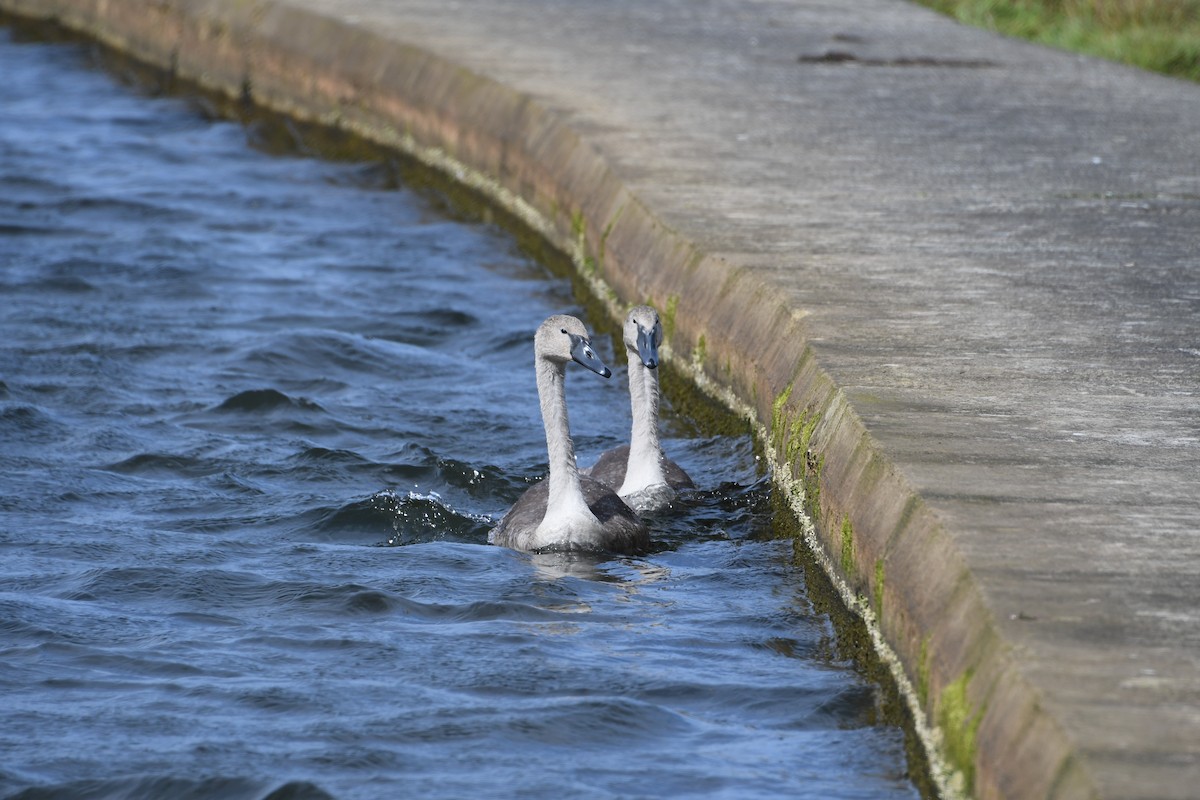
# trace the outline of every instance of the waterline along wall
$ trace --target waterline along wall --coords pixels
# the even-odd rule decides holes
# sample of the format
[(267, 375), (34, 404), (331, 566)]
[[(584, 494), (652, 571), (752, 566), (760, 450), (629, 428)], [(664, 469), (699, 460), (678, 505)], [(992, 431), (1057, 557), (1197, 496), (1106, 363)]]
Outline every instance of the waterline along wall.
[(1087, 797), (1096, 793), (1063, 729), (1042, 709), (1037, 692), (1020, 673), (963, 558), (931, 509), (881, 451), (844, 395), (812, 353), (804, 315), (779, 300), (780, 294), (767, 280), (701, 250), (665, 224), (616, 177), (602, 157), (561, 115), (521, 93), (377, 30), (355, 27), (351, 3), (330, 4), (327, 13), (310, 4), (240, 0), (0, 0), (0, 6), (25, 16), (50, 17), (147, 62), (210, 88), (304, 119), (340, 128), (409, 153), (485, 193), (574, 259), (582, 275), (617, 317), (625, 304), (647, 301), (661, 309), (673, 358), (704, 386), (757, 420), (783, 490), (811, 521), (810, 539), (850, 603), (873, 622), (881, 647), (895, 658), (921, 712), (919, 726), (946, 769), (938, 775), (944, 792), (987, 797)]

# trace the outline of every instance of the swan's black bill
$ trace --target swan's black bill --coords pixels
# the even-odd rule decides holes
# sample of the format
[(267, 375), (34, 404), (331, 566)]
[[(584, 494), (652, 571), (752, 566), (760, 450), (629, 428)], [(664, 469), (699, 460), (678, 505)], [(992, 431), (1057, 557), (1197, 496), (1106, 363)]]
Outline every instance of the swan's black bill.
[(571, 338), (571, 354), (574, 361), (606, 378), (611, 376), (611, 371), (598, 357), (591, 346), (589, 340), (585, 337), (569, 333), (565, 329), (561, 331)]
[(639, 324), (638, 328), (637, 343), (639, 356), (643, 364), (650, 369), (656, 369), (659, 363), (658, 354), (657, 327), (648, 330)]

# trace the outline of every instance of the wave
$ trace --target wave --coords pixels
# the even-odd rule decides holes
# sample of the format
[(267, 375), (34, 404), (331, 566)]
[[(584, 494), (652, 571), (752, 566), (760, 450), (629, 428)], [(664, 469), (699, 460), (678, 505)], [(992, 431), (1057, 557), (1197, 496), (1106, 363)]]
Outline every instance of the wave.
[(375, 333), (378, 338), (389, 342), (427, 347), (434, 346), (446, 342), (448, 338), (453, 338), (458, 330), (479, 327), (482, 322), (479, 317), (466, 311), (455, 309), (430, 309), (396, 313)]
[(61, 226), (39, 225), (22, 225), (7, 223), (0, 223), (0, 236), (55, 236), (63, 234), (64, 230)]
[[(443, 355), (420, 346), (357, 334), (326, 330), (294, 330), (257, 341), (237, 356), (239, 363), (229, 371), (236, 375), (263, 375), (263, 370), (282, 379), (292, 379), (298, 374), (312, 374), (315, 370), (327, 377), (354, 376), (353, 384), (361, 383), (363, 374), (391, 378), (401, 373), (411, 378), (452, 373), (455, 365)], [(278, 326), (278, 320), (267, 320), (273, 328)]]
[(321, 411), (325, 410), (318, 404), (304, 398), (293, 398), (275, 389), (255, 389), (243, 391), (227, 399), (217, 406), (214, 410), (232, 412), (258, 412), (271, 411), (279, 409), (297, 409), (305, 411)]
[(18, 404), (0, 408), (0, 439), (10, 444), (15, 441), (22, 441), (26, 443), (41, 443), (59, 439), (69, 433), (68, 426), (38, 406), (27, 404)]
[(562, 620), (562, 612), (523, 602), (507, 600), (485, 600), (454, 603), (422, 602), (392, 591), (355, 584), (345, 584), (338, 586), (319, 587), (305, 593), (296, 599), (310, 609), (325, 608), (337, 615), (377, 615), (398, 614), (418, 620), (436, 623), (458, 624), (499, 620), (541, 622)]
[(661, 705), (628, 697), (606, 697), (556, 698), (540, 703), (533, 713), (524, 715), (506, 725), (512, 737), (538, 744), (556, 745), (565, 742), (586, 741), (589, 747), (627, 748), (639, 739), (654, 741), (666, 736), (681, 737), (694, 733), (700, 727), (697, 723), (674, 710)]
[(8, 796), (6, 800), (147, 800), (169, 797), (178, 800), (208, 800), (219, 797), (228, 800), (332, 800), (333, 796), (309, 781), (290, 781), (276, 787), (256, 779), (233, 777), (212, 777), (196, 779), (170, 776), (132, 776), (123, 778), (83, 780), (31, 787)]
[(388, 536), (388, 526), (387, 517), (373, 503), (371, 498), (364, 498), (339, 506), (314, 509), (305, 516), (316, 518), (307, 523), (303, 533), (315, 532), (321, 534), (320, 538), (325, 540), (358, 542), (376, 544)]
[(686, 516), (673, 512), (656, 515), (653, 519), (656, 533), (656, 539), (670, 546), (678, 546), (686, 542), (719, 539), (772, 539), (775, 514), (772, 501), (772, 485), (768, 475), (750, 483), (724, 482), (710, 489), (685, 490), (677, 497), (676, 504), (687, 508)]
[(100, 467), (106, 471), (143, 477), (204, 477), (222, 472), (225, 466), (207, 459), (158, 453), (143, 453)]
[(187, 222), (193, 219), (192, 214), (170, 207), (127, 197), (85, 196), (76, 195), (62, 199), (39, 202), (30, 202), (25, 208), (26, 213), (36, 213), (41, 212), (56, 215), (74, 216), (82, 214), (115, 215), (123, 222), (133, 219)]
[(372, 507), (390, 517), (394, 534), (385, 541), (384, 546), (398, 546), (437, 541), (452, 541), (483, 544), (487, 541), (487, 532), (493, 523), (489, 516), (462, 514), (443, 502), (436, 492), (425, 494), (410, 491), (405, 495), (401, 495), (392, 490), (385, 490), (374, 495), (370, 500)]
[(422, 493), (412, 491), (402, 494), (390, 488), (337, 506), (313, 508), (301, 516), (297, 531), (302, 536), (316, 535), (317, 540), (391, 547), (436, 542), (452, 542), (470, 544), (486, 544), (488, 531), (494, 523), (489, 516), (457, 511), (436, 492)]

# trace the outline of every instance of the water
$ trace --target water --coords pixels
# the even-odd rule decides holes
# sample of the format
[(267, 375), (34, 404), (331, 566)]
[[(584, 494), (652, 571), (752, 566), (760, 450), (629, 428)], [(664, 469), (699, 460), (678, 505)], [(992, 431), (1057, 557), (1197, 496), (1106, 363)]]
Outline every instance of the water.
[[(486, 531), (546, 464), (531, 365), (531, 332), (550, 312), (579, 312), (570, 285), (524, 255), (509, 236), (484, 222), (452, 217), (436, 194), (393, 187), (397, 171), (386, 162), (335, 163), (256, 150), (262, 131), (211, 118), (201, 100), (149, 96), (94, 68), (86, 45), (19, 40), (0, 28), (0, 450), (0, 796), (23, 797), (729, 797), (914, 798), (902, 729), (883, 721), (886, 692), (854, 668), (848, 646), (809, 591), (791, 540), (773, 538), (771, 505), (747, 436), (706, 436), (667, 408), (665, 445), (702, 486), (677, 514), (654, 519), (655, 551), (642, 558), (535, 557), (486, 545)], [(629, 422), (624, 373), (605, 334), (595, 342), (616, 373), (610, 381), (573, 369), (567, 387), (581, 462), (625, 440)]]

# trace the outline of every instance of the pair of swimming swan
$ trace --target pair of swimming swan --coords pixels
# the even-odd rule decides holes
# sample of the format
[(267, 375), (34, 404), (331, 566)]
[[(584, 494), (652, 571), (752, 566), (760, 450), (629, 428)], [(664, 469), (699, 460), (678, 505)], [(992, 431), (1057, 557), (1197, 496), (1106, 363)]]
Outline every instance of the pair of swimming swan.
[(684, 470), (663, 455), (658, 436), (659, 385), (656, 371), (662, 330), (658, 314), (651, 306), (637, 306), (628, 313), (623, 328), (623, 339), (629, 355), (629, 381), (633, 421), (630, 445), (606, 451), (589, 471), (579, 470), (569, 429), (564, 387), (566, 366), (572, 360), (607, 378), (612, 373), (595, 354), (583, 323), (573, 316), (555, 315), (546, 320), (535, 333), (535, 370), (549, 458), (549, 476), (525, 492), (490, 533), (489, 542), (521, 550), (575, 550), (632, 553), (647, 549), (650, 535), (637, 514), (662, 508), (674, 498), (676, 490), (694, 485)]

